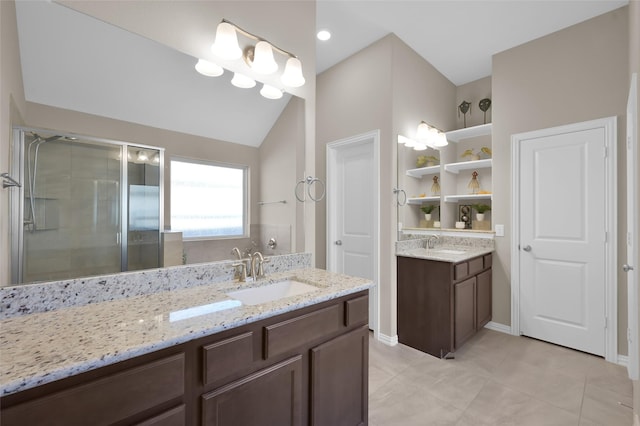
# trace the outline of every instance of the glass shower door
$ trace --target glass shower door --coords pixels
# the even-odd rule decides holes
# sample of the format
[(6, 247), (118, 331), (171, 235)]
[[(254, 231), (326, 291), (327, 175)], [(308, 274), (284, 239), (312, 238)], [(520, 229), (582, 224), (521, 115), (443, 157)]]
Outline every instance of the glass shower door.
[(161, 200), (161, 151), (146, 147), (128, 146), (127, 181), (127, 240), (126, 253), (123, 253), (123, 260), (127, 270), (138, 270), (160, 267), (160, 260)]
[(23, 167), (23, 191), (22, 282), (30, 282), (54, 280), (116, 272), (121, 271), (121, 248), (120, 244), (121, 214), (121, 146), (111, 145), (68, 138), (57, 135), (24, 131), (22, 139), (24, 144)]

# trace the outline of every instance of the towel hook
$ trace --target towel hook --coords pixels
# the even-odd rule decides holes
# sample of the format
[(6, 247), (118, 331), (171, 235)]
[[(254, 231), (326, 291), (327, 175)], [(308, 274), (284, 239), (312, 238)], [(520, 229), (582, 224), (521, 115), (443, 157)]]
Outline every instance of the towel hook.
[(4, 172), (0, 175), (2, 177), (3, 181), (3, 189), (10, 187), (21, 187), (21, 184), (11, 177), (8, 173)]

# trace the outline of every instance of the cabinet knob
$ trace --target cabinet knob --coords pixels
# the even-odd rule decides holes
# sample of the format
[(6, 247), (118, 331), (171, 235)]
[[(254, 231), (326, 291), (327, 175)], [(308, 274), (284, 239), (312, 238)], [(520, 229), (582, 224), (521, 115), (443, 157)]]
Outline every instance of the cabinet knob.
[(624, 272), (628, 272), (634, 269), (633, 267), (627, 264), (624, 264), (622, 267), (622, 268)]
[(335, 245), (339, 245), (338, 246), (342, 245), (342, 241), (340, 240), (336, 240), (335, 243)]
[(530, 252), (532, 249), (530, 245), (526, 245), (528, 246), (523, 247), (523, 250), (527, 252)]

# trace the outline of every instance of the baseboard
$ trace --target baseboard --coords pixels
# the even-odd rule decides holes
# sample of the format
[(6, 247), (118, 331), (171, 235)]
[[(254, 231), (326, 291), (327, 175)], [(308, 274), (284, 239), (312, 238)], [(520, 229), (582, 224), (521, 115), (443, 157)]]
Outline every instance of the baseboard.
[(397, 335), (393, 336), (388, 336), (381, 333), (380, 332), (378, 336), (379, 341), (389, 346), (396, 346), (398, 343), (398, 337)]
[(485, 328), (495, 331), (496, 331), (508, 334), (512, 334), (511, 331), (511, 327), (506, 325), (491, 321), (485, 325)]
[(633, 426), (640, 426), (640, 418), (638, 414), (634, 414), (633, 417)]
[(628, 356), (624, 355), (618, 355), (617, 358), (617, 364), (622, 366), (627, 367), (628, 365)]

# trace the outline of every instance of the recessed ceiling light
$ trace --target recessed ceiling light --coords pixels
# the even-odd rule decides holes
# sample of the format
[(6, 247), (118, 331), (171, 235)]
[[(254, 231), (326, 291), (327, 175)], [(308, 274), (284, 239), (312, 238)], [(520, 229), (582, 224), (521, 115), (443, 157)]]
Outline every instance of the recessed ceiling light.
[(322, 30), (317, 33), (317, 38), (322, 41), (326, 41), (330, 39), (331, 37), (331, 33), (327, 30)]

